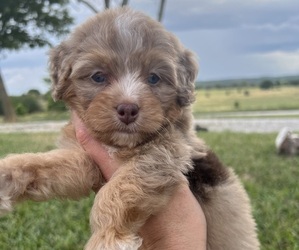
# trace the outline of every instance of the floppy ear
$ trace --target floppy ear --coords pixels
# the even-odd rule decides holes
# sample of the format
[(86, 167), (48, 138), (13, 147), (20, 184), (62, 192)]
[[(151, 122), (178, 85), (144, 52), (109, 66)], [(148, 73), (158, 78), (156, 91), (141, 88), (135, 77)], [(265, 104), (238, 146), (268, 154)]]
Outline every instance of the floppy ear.
[(49, 66), (51, 79), (52, 81), (52, 97), (55, 101), (63, 99), (63, 97), (65, 93), (70, 85), (68, 82), (68, 77), (70, 76), (71, 72), (71, 56), (70, 49), (63, 43), (58, 46), (52, 49), (50, 52)]
[(183, 52), (180, 56), (180, 60), (179, 64), (178, 75), (179, 85), (180, 83), (178, 94), (178, 104), (181, 106), (187, 106), (191, 104), (195, 100), (194, 91), (195, 87), (194, 82), (197, 76), (198, 72), (198, 64), (194, 53), (186, 49)]

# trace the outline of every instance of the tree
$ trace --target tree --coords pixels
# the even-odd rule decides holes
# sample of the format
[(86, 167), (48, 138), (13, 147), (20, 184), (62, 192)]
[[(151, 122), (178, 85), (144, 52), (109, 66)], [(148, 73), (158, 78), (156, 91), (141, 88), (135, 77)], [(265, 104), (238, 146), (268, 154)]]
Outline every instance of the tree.
[(270, 80), (265, 80), (260, 83), (260, 88), (266, 90), (272, 88), (273, 88), (274, 85), (272, 81)]
[(39, 96), (42, 94), (38, 91), (40, 90), (33, 89), (30, 89), (27, 94), (28, 95), (35, 96)]
[(14, 109), (10, 100), (7, 94), (4, 84), (3, 79), (0, 71), (0, 98), (2, 110), (4, 117), (4, 121), (9, 122), (14, 122), (16, 119), (16, 117)]
[[(3, 1), (0, 1), (0, 53), (2, 56), (5, 51), (14, 50), (18, 50), (27, 46), (30, 48), (39, 47), (50, 45), (49, 39), (49, 35), (60, 36), (68, 32), (68, 27), (73, 21), (68, 12), (67, 7), (69, 0), (7, 0)], [(10, 101), (5, 90), (5, 86), (0, 71), (0, 100), (2, 101), (4, 112), (4, 120), (10, 122), (15, 121), (16, 117)]]

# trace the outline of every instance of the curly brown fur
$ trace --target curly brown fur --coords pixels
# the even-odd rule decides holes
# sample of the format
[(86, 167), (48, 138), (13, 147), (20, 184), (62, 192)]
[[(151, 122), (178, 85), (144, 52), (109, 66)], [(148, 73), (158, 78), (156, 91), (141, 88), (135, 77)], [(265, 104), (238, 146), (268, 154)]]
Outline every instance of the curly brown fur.
[(259, 245), (247, 195), (239, 181), (231, 170), (223, 166), (217, 158), (195, 134), (192, 128), (192, 117), (190, 105), (194, 99), (194, 83), (198, 68), (193, 54), (182, 46), (175, 36), (165, 30), (162, 25), (141, 13), (125, 8), (106, 11), (95, 16), (76, 29), (69, 38), (50, 52), (50, 68), (53, 85), (53, 99), (64, 100), (71, 109), (75, 111), (87, 126), (92, 135), (106, 145), (112, 156), (123, 165), (106, 185), (93, 162), (77, 142), (72, 123), (65, 127), (62, 133), (60, 149), (45, 153), (16, 155), (9, 156), (0, 161), (0, 211), (10, 210), (13, 204), (24, 199), (31, 199), (39, 201), (55, 198), (78, 198), (88, 194), (93, 189), (100, 189), (96, 196), (90, 218), (92, 235), (85, 248), (90, 250), (99, 249), (138, 249), (142, 244), (142, 240), (138, 235), (139, 229), (151, 215), (155, 214), (166, 204), (176, 188), (189, 180), (190, 186), (204, 210), (208, 225), (208, 249), (221, 249), (234, 250), (258, 249)]

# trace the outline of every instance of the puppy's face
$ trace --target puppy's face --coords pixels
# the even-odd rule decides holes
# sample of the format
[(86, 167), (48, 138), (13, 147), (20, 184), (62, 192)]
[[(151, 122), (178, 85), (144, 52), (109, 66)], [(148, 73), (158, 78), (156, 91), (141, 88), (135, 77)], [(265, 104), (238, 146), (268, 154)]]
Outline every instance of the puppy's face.
[(191, 53), (182, 47), (176, 38), (168, 32), (157, 22), (138, 12), (124, 8), (106, 11), (92, 18), (76, 29), (69, 39), (51, 51), (50, 65), (53, 84), (53, 96), (56, 100), (61, 99), (67, 102), (71, 109), (75, 110), (91, 131), (97, 138), (106, 144), (121, 147), (127, 146), (132, 147), (152, 139), (170, 124), (178, 120), (186, 108), (193, 100), (193, 83), (197, 73), (197, 65)]

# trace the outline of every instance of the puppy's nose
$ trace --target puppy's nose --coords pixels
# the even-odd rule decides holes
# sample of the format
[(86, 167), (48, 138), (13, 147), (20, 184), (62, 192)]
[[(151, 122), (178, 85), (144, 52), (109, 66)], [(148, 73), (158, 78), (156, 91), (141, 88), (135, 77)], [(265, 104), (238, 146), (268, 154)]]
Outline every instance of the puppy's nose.
[(117, 106), (117, 108), (118, 118), (124, 123), (128, 125), (129, 124), (135, 121), (138, 116), (139, 111), (139, 107), (135, 104), (121, 104)]

